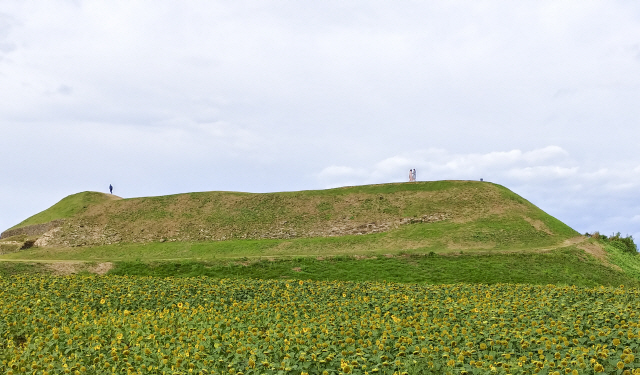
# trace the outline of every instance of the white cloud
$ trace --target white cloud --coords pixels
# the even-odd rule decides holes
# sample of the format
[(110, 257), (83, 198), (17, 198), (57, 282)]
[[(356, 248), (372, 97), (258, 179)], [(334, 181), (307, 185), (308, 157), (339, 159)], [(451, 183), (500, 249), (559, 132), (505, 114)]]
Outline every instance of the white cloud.
[(504, 174), (514, 180), (522, 183), (526, 182), (533, 183), (552, 180), (565, 179), (576, 177), (579, 171), (578, 167), (569, 168), (552, 165), (545, 165), (541, 166), (515, 168), (511, 169)]
[[(353, 168), (342, 166), (330, 166), (325, 168), (318, 174), (320, 178), (338, 178), (349, 177), (356, 174), (356, 170)], [(362, 173), (357, 173), (360, 174)]]
[[(542, 148), (524, 152), (520, 150), (513, 150), (505, 152), (491, 152), (484, 154), (464, 154), (450, 153), (442, 149), (434, 149), (422, 150), (386, 158), (366, 168), (357, 169), (357, 176), (369, 181), (377, 179), (379, 183), (388, 180), (396, 180), (399, 173), (412, 168), (419, 169), (424, 179), (432, 180), (442, 178), (471, 179), (479, 179), (481, 175), (491, 175), (516, 182), (523, 183), (536, 180), (543, 181), (551, 179), (565, 179), (575, 177), (579, 171), (578, 166), (564, 166), (555, 164), (572, 164), (567, 151), (557, 146), (549, 146)], [(334, 185), (344, 176), (353, 177), (356, 169), (346, 166), (332, 166), (322, 170), (317, 176), (322, 181), (326, 181)]]
[(342, 166), (330, 166), (322, 169), (318, 174), (318, 178), (329, 181), (335, 180), (341, 182), (335, 183), (328, 182), (330, 183), (325, 187), (330, 188), (342, 186), (348, 186), (362, 184), (364, 183), (365, 184), (373, 180), (366, 169), (360, 169)]

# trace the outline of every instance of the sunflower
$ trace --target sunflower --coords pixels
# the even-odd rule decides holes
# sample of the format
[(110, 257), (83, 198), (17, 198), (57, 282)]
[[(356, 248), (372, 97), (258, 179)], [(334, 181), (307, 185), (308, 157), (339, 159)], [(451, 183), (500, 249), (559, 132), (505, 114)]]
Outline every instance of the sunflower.
[(601, 364), (597, 363), (596, 364), (594, 367), (594, 371), (600, 373), (600, 372), (604, 372), (604, 368)]

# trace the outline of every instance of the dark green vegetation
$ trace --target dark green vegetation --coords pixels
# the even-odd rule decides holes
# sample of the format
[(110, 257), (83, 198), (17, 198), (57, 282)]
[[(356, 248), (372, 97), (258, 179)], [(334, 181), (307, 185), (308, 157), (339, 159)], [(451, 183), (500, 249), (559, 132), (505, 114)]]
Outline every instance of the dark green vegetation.
[(640, 257), (636, 254), (630, 253), (610, 244), (605, 244), (604, 249), (608, 256), (608, 260), (613, 264), (617, 266), (624, 271), (625, 274), (636, 279), (640, 280)]
[[(326, 257), (283, 257), (255, 258), (241, 257), (228, 259), (153, 261), (118, 261), (109, 273), (119, 275), (166, 277), (170, 276), (183, 277), (205, 276), (216, 278), (242, 278), (361, 281), (381, 281), (436, 284), (461, 283), (520, 283), (544, 285), (549, 284), (588, 286), (603, 285), (616, 286), (620, 285), (640, 286), (640, 259), (611, 246), (606, 247), (607, 262), (597, 259), (574, 245), (550, 251), (533, 251), (474, 253), (464, 252), (437, 254), (402, 253), (394, 254), (341, 255)], [(42, 263), (0, 262), (0, 276), (22, 273), (47, 273), (52, 271)], [(590, 245), (595, 245), (595, 241), (591, 240)]]
[(620, 231), (610, 236), (602, 235), (598, 232), (595, 232), (592, 234), (587, 233), (586, 236), (591, 237), (599, 241), (604, 244), (610, 245), (622, 251), (632, 255), (638, 255), (638, 248), (633, 239), (632, 235), (627, 235), (626, 237), (622, 237)]
[(174, 262), (119, 262), (110, 274), (122, 275), (157, 276), (163, 277), (174, 276), (185, 277), (206, 276), (218, 278), (298, 279), (307, 280), (379, 281), (438, 284), (461, 283), (519, 283), (544, 285), (548, 284), (590, 286), (603, 285), (616, 286), (620, 285), (640, 286), (640, 280), (621, 271), (612, 269), (574, 246), (549, 252), (500, 253), (489, 255), (450, 254), (445, 256), (436, 254), (426, 255), (407, 254), (369, 257), (340, 256), (329, 258), (301, 258), (252, 261), (247, 259), (229, 262), (196, 262), (192, 261)]
[(0, 261), (0, 276), (7, 276), (21, 274), (45, 274), (50, 273), (42, 263), (20, 262), (4, 262)]

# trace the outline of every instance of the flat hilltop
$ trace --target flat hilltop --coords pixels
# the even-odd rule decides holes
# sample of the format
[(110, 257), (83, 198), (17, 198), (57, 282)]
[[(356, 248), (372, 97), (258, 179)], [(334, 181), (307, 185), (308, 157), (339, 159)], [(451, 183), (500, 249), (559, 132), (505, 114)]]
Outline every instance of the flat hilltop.
[(252, 193), (212, 191), (127, 199), (96, 192), (84, 192), (72, 195), (2, 233), (0, 240), (0, 264), (10, 272), (31, 269), (59, 272), (93, 272), (98, 269), (112, 273), (168, 276), (207, 275), (216, 277), (293, 278), (357, 280), (390, 280), (404, 282), (482, 282), (557, 283), (589, 285), (637, 284), (640, 265), (627, 272), (610, 257), (604, 247), (580, 235), (570, 227), (503, 186), (487, 182), (469, 181), (434, 181), (370, 185), (294, 192)]

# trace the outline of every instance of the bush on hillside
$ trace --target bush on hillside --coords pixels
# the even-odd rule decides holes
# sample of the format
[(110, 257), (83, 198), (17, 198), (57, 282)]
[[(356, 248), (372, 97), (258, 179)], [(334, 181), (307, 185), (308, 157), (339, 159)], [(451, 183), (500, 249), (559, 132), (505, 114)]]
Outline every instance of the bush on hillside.
[(631, 235), (627, 235), (626, 237), (622, 237), (619, 232), (610, 236), (603, 235), (596, 231), (592, 234), (586, 233), (586, 235), (602, 242), (607, 243), (625, 252), (635, 255), (638, 253), (638, 249)]

